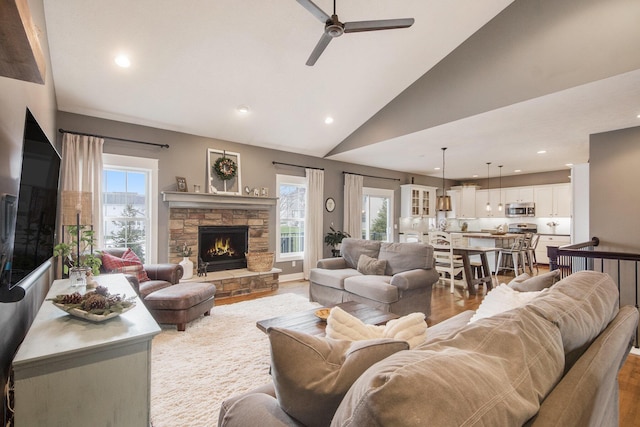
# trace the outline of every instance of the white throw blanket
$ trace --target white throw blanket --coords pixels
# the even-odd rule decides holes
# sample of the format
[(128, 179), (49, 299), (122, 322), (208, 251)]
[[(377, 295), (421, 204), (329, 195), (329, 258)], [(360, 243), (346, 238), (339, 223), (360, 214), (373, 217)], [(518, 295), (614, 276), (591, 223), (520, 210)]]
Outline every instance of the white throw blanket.
[(427, 329), (424, 313), (412, 313), (397, 319), (390, 320), (386, 325), (380, 326), (364, 324), (362, 321), (338, 307), (333, 307), (327, 320), (326, 335), (328, 338), (349, 340), (353, 341), (380, 338), (391, 338), (408, 342), (411, 348), (425, 341)]

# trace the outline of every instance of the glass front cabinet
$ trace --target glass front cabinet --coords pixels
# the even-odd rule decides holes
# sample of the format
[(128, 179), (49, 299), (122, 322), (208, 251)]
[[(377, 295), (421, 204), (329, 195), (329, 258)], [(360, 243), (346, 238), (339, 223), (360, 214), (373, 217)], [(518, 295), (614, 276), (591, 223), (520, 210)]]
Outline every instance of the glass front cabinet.
[(401, 185), (401, 217), (431, 217), (435, 218), (436, 214), (436, 188), (426, 186), (411, 184), (404, 185)]

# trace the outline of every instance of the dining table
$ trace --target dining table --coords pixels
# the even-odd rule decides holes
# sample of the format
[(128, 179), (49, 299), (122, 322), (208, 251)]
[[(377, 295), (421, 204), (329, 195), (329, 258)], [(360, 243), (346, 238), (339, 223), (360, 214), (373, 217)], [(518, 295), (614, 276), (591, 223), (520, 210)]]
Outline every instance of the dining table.
[[(457, 246), (453, 245), (453, 251), (454, 255), (458, 255), (462, 258), (465, 277), (469, 294), (474, 296), (477, 292), (476, 289), (476, 285), (486, 285), (487, 291), (492, 289), (493, 285), (491, 269), (489, 265), (487, 254), (492, 252), (499, 251), (501, 248), (491, 247), (469, 246)], [(481, 271), (478, 271), (478, 277), (475, 277), (470, 258), (469, 257), (479, 255), (481, 260)]]

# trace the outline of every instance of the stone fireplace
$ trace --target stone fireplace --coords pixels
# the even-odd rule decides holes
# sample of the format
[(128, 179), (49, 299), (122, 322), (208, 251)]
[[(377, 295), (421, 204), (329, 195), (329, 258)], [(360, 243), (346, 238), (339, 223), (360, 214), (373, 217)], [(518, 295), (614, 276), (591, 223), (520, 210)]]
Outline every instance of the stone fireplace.
[[(246, 268), (245, 252), (269, 252), (270, 218), (275, 209), (277, 198), (249, 197), (201, 193), (163, 192), (163, 201), (169, 203), (169, 262), (178, 263), (183, 259), (178, 254), (178, 249), (184, 244), (192, 248), (193, 254), (191, 259), (197, 267), (199, 254), (213, 252), (221, 254), (219, 259), (223, 268), (209, 266), (207, 276), (197, 276), (195, 270), (192, 281), (201, 282), (213, 282), (217, 287), (216, 298), (276, 290), (278, 286), (280, 269), (275, 268), (268, 272), (249, 272)], [(202, 238), (200, 230), (225, 230), (246, 236), (246, 243), (237, 243), (233, 240), (239, 236), (229, 236), (229, 242), (225, 238), (220, 242), (211, 242)], [(236, 261), (233, 256), (226, 254), (228, 245), (236, 246), (232, 252), (238, 255), (242, 254), (243, 264), (228, 264), (227, 261)], [(211, 262), (204, 257), (202, 261)]]

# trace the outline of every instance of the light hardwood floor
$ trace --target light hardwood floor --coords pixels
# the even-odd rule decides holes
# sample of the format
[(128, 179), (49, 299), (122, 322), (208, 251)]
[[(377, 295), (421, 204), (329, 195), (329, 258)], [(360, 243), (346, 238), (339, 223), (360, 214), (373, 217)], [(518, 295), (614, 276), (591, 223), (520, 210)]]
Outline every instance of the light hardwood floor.
[[(619, 373), (620, 407), (620, 414), (619, 427), (640, 427), (640, 356), (630, 354)], [(437, 285), (433, 287), (432, 298), (432, 313), (426, 323), (431, 326), (466, 310), (476, 310), (486, 293), (486, 289), (481, 290), (474, 296), (467, 296), (458, 288), (454, 294), (449, 292), (449, 287)], [(277, 291), (248, 296), (241, 296), (216, 300), (216, 305), (226, 304), (283, 293), (294, 293), (308, 297), (308, 281), (296, 281), (281, 283)], [(498, 275), (499, 283), (507, 283), (514, 277)], [(547, 268), (541, 267), (537, 275), (546, 272)]]

